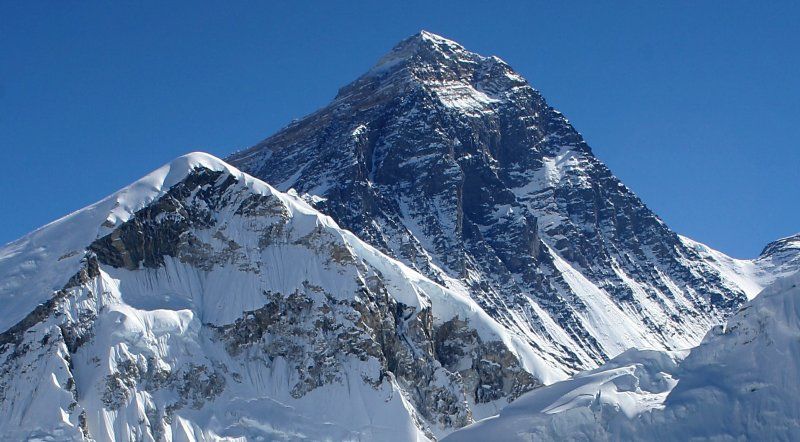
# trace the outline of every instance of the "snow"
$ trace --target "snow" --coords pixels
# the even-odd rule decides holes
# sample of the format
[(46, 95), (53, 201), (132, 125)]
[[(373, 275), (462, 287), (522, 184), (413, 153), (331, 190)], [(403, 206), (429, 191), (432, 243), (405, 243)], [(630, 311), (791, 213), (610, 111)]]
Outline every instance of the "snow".
[(731, 440), (797, 440), (800, 435), (800, 400), (800, 387), (797, 382), (800, 377), (800, 272), (777, 280), (747, 304), (725, 325), (713, 328), (700, 345), (689, 353), (630, 350), (598, 368), (526, 394), (494, 416), (473, 424), (446, 437), (445, 441), (514, 440), (681, 440), (698, 439)]
[[(533, 392), (507, 407), (505, 400), (470, 405), (474, 418), (492, 417), (454, 435), (453, 439), (575, 438), (602, 439), (661, 438), (763, 436), (770, 425), (779, 431), (797, 423), (797, 305), (784, 292), (796, 292), (796, 281), (779, 280), (798, 268), (793, 257), (776, 253), (753, 260), (737, 260), (684, 237), (680, 240), (710, 267), (693, 267), (694, 254), (684, 264), (689, 271), (712, 269), (726, 287), (756, 299), (724, 328), (716, 329), (685, 359), (686, 352), (657, 350), (695, 346), (715, 319), (672, 321), (673, 316), (689, 318), (702, 310), (685, 310), (697, 293), (669, 276), (668, 268), (651, 268), (666, 290), (637, 281), (622, 263), (629, 255), (612, 256), (608, 273), (593, 275), (559, 255), (553, 246), (567, 236), (556, 229), (570, 222), (550, 195), (558, 188), (590, 190), (593, 180), (587, 172), (593, 158), (558, 134), (550, 134), (530, 149), (548, 148), (539, 169), (511, 171), (518, 186), (512, 189), (516, 203), (495, 205), (494, 220), (518, 215), (523, 207), (536, 216), (545, 251), (553, 259), (552, 280), (566, 313), (574, 313), (578, 324), (564, 323), (537, 293), (528, 293), (519, 311), (498, 300), (498, 308), (508, 310), (502, 326), (476, 304), (465, 284), (487, 285), (472, 268), (463, 282), (447, 276), (443, 263), (427, 254), (435, 248), (422, 217), (434, 218), (433, 228), (455, 233), (454, 201), (438, 196), (426, 207), (399, 196), (399, 230), (421, 245), (420, 253), (444, 287), (375, 249), (306, 204), (303, 198), (318, 202), (335, 182), (328, 174), (301, 198), (291, 188), (307, 175), (304, 150), (291, 159), (305, 165), (276, 179), (279, 191), (208, 154), (194, 153), (181, 157), (112, 195), (0, 248), (0, 330), (6, 330), (57, 291), (79, 268), (88, 244), (112, 231), (199, 167), (235, 177), (240, 190), (277, 198), (290, 216), (285, 242), (262, 247), (257, 240), (266, 220), (244, 221), (227, 212), (214, 213), (226, 238), (202, 231), (195, 232), (202, 242), (219, 251), (230, 238), (245, 251), (248, 268), (232, 261), (201, 270), (176, 258), (165, 257), (163, 267), (131, 270), (102, 267), (101, 274), (71, 298), (62, 313), (74, 319), (89, 310), (96, 315), (96, 338), (73, 355), (62, 341), (22, 357), (26, 370), (6, 390), (9, 399), (0, 404), (0, 430), (14, 438), (70, 439), (77, 436), (77, 411), (86, 411), (87, 426), (98, 440), (142, 439), (154, 408), (179, 399), (136, 388), (120, 409), (109, 409), (103, 402), (103, 386), (131, 360), (143, 367), (171, 369), (224, 364), (238, 376), (213, 403), (180, 409), (164, 432), (165, 440), (329, 439), (344, 440), (427, 440), (414, 421), (421, 419), (403, 387), (389, 377), (377, 389), (364, 381), (384, 375), (376, 359), (349, 362), (341, 371), (342, 380), (321, 386), (298, 400), (290, 392), (298, 370), (282, 356), (261, 353), (251, 360), (234, 360), (208, 330), (232, 324), (267, 302), (264, 292), (291, 293), (315, 284), (335, 301), (350, 301), (369, 276), (379, 275), (391, 298), (418, 311), (430, 307), (436, 325), (455, 317), (466, 319), (484, 341), (500, 341), (542, 382), (553, 385)], [(422, 54), (463, 68), (487, 59), (467, 52), (459, 44), (424, 31), (400, 45), (364, 76), (391, 76), (370, 94), (380, 97), (417, 87), (420, 80), (451, 116), (489, 116), (520, 84), (500, 92), (477, 81), (406, 70), (408, 59)], [(425, 145), (397, 165), (422, 176), (429, 173), (423, 165), (451, 146), (447, 142)], [(321, 253), (297, 242), (318, 231), (323, 245), (339, 245), (355, 258), (353, 265), (337, 265)], [(373, 187), (375, 165), (384, 159), (403, 131), (393, 131), (377, 146), (367, 184)], [(423, 130), (445, 132), (427, 122), (417, 108), (398, 118)], [(624, 303), (614, 298), (602, 278), (623, 283), (636, 302)], [(604, 356), (617, 356), (602, 366), (567, 379), (566, 367), (595, 367), (600, 358), (593, 345), (595, 339)], [(347, 125), (348, 142), (358, 143), (370, 129), (366, 124)], [(508, 68), (500, 70), (500, 81), (525, 82)], [(25, 337), (42, 343), (48, 329), (34, 328)], [(540, 125), (540, 114), (520, 118), (525, 124)], [(263, 162), (276, 152), (267, 149), (253, 152)], [(645, 247), (643, 261), (656, 264), (659, 260)], [(434, 384), (446, 385), (442, 369), (437, 370)], [(580, 341), (576, 331), (586, 330), (591, 345)], [(70, 372), (75, 373), (77, 398), (72, 395)], [(789, 253), (800, 248), (800, 241), (786, 245)], [(685, 433), (669, 433), (678, 421)], [(445, 435), (448, 429), (432, 428), (435, 436)], [(446, 173), (461, 173), (454, 161)], [(356, 87), (336, 99), (344, 103)], [(378, 232), (388, 227), (371, 220)], [(341, 164), (356, 160), (346, 154)], [(764, 409), (773, 415), (757, 416)]]
[(613, 357), (632, 347), (644, 349), (661, 347), (658, 342), (651, 340), (643, 324), (637, 323), (616, 304), (612, 301), (607, 293), (596, 286), (568, 263), (551, 250), (549, 250), (554, 259), (556, 267), (572, 290), (581, 300), (586, 307), (586, 312), (581, 314), (584, 325), (596, 338), (606, 351)]
[(83, 248), (96, 239), (102, 237), (130, 218), (133, 213), (164, 194), (172, 186), (180, 181), (195, 168), (201, 167), (213, 171), (224, 171), (240, 180), (257, 193), (275, 195), (288, 203), (293, 214), (310, 215), (324, 225), (336, 226), (329, 217), (321, 216), (302, 200), (278, 192), (268, 185), (247, 175), (210, 154), (199, 152), (194, 152), (178, 158), (131, 184), (98, 202), (55, 221), (23, 237), (0, 248), (0, 308), (4, 313), (0, 318), (0, 330), (5, 331), (20, 320), (37, 305), (49, 299), (54, 291), (60, 289), (79, 268)]
[(501, 101), (496, 98), (491, 97), (484, 92), (465, 82), (461, 81), (445, 81), (447, 82), (431, 83), (430, 86), (442, 104), (446, 107), (463, 113), (467, 115), (479, 116), (483, 112), (491, 111), (491, 105)]
[[(188, 440), (214, 439), (217, 434), (248, 439), (257, 435), (266, 435), (271, 438), (300, 437), (315, 439), (329, 437), (381, 439), (390, 438), (404, 440), (417, 435), (419, 431), (402, 419), (387, 419), (386, 415), (399, 416), (407, 412), (397, 390), (385, 390), (377, 394), (360, 381), (324, 387), (301, 400), (294, 400), (289, 396), (286, 376), (290, 367), (278, 365), (271, 369), (254, 363), (239, 367), (231, 366), (243, 375), (241, 384), (229, 384), (223, 396), (215, 401), (213, 407), (181, 411), (167, 433), (175, 438), (182, 434)], [(124, 440), (129, 438), (154, 399), (145, 391), (138, 392), (123, 410), (111, 411), (102, 405), (99, 386), (104, 385), (106, 376), (118, 370), (116, 361), (132, 359), (142, 361), (152, 356), (169, 366), (178, 367), (191, 363), (201, 364), (206, 358), (213, 360), (230, 359), (219, 346), (202, 338), (201, 322), (192, 310), (140, 310), (113, 300), (126, 297), (119, 289), (125, 287), (126, 283), (104, 274), (98, 291), (107, 293), (109, 304), (97, 321), (98, 332), (88, 348), (82, 349), (74, 357), (77, 390), (85, 393), (80, 406), (93, 411), (88, 416), (88, 428), (97, 440)], [(99, 367), (92, 361), (99, 356), (107, 363)], [(346, 401), (350, 407), (338, 406)], [(112, 350), (104, 356), (103, 349)], [(126, 274), (128, 280), (135, 276)]]
[(422, 30), (418, 35), (424, 40), (432, 42), (438, 45), (442, 45), (447, 46), (453, 49), (458, 49), (463, 50), (464, 48), (459, 43), (428, 31)]

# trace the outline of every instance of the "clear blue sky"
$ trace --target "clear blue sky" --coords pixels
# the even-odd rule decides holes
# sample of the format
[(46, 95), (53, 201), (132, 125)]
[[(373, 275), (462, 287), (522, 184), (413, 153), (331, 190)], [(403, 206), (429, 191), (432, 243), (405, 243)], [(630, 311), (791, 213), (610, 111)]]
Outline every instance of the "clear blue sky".
[(798, 2), (612, 2), (570, 2), (566, 5), (500, 2), (189, 2), (28, 2), (0, 0), (0, 152), (4, 169), (0, 175), (0, 243), (8, 242), (39, 226), (97, 200), (184, 152), (203, 149), (220, 157), (258, 142), (290, 121), (326, 104), (340, 87), (364, 72), (399, 40), (423, 28), (458, 41), (471, 50), (504, 58), (569, 117), (604, 162), (675, 230), (738, 257), (755, 256), (767, 241), (800, 231), (800, 41)]

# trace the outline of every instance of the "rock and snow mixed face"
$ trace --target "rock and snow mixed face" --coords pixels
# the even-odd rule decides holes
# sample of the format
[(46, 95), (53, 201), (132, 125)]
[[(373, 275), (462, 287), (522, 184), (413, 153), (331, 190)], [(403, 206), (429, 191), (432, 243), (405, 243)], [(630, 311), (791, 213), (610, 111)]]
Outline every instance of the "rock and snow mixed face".
[(440, 286), (366, 244), (294, 196), (280, 192), (209, 155), (193, 154), (180, 158), (99, 203), (72, 214), (0, 249), (0, 306), (5, 313), (0, 346), (0, 433), (13, 439), (176, 440), (211, 440), (219, 438), (415, 440), (436, 437), (493, 413), (524, 392), (564, 375), (546, 364), (524, 342), (506, 332), (463, 293)]
[(696, 348), (681, 362), (683, 355), (649, 351), (629, 351), (597, 369), (531, 392), (504, 409), (500, 414), (447, 436), (446, 441), (499, 440), (515, 441), (546, 440), (796, 440), (800, 437), (800, 399), (800, 273), (778, 280), (741, 308), (725, 325), (713, 328)]
[(631, 347), (677, 349), (695, 346), (710, 327), (719, 323), (747, 299), (743, 287), (726, 282), (717, 267), (703, 260), (699, 252), (685, 244), (603, 165), (568, 121), (503, 60), (471, 53), (456, 43), (424, 31), (400, 43), (371, 70), (341, 90), (330, 105), (289, 126), (254, 147), (231, 156), (230, 163), (285, 190), (294, 188), (315, 206), (367, 242), (445, 285), (465, 288), (488, 313), (509, 330), (525, 338), (545, 359), (569, 372), (592, 367)]

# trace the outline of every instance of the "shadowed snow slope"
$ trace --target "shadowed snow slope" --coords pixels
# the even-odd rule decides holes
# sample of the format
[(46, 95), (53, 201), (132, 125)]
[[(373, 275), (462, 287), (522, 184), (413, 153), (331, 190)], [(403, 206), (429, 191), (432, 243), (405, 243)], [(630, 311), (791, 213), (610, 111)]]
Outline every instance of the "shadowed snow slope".
[(800, 273), (778, 280), (743, 307), (723, 326), (713, 328), (699, 345), (681, 363), (674, 353), (629, 351), (599, 368), (527, 394), (506, 408), (497, 416), (484, 420), (450, 435), (446, 441), (499, 440), (518, 441), (539, 440), (685, 440), (693, 438), (724, 440), (798, 440), (800, 434)]
[(547, 365), (522, 341), (506, 332), (465, 294), (440, 286), (361, 241), (294, 196), (280, 192), (207, 154), (195, 153), (180, 158), (105, 199), (46, 226), (0, 249), (0, 308), (4, 312), (0, 348), (0, 433), (12, 439), (177, 440), (214, 440), (219, 438), (412, 440), (434, 438), (499, 411), (506, 403), (536, 386), (563, 378), (565, 373)]

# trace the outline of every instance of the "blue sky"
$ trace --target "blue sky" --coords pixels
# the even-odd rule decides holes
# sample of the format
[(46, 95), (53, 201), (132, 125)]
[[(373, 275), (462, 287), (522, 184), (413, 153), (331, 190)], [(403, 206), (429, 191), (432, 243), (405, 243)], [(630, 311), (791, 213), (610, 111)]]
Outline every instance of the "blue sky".
[(41, 225), (91, 203), (179, 155), (196, 149), (222, 156), (260, 141), (290, 121), (325, 105), (343, 85), (358, 76), (401, 39), (423, 28), (455, 40), (474, 51), (503, 57), (581, 130), (596, 154), (673, 229), (737, 257), (754, 257), (768, 241), (800, 231), (800, 38), (796, 31), (800, 7), (794, 2), (632, 2), (628, 3), (556, 2), (223, 2), (11, 2), (0, 0), (0, 152), (4, 169), (0, 176), (0, 243), (8, 242)]

